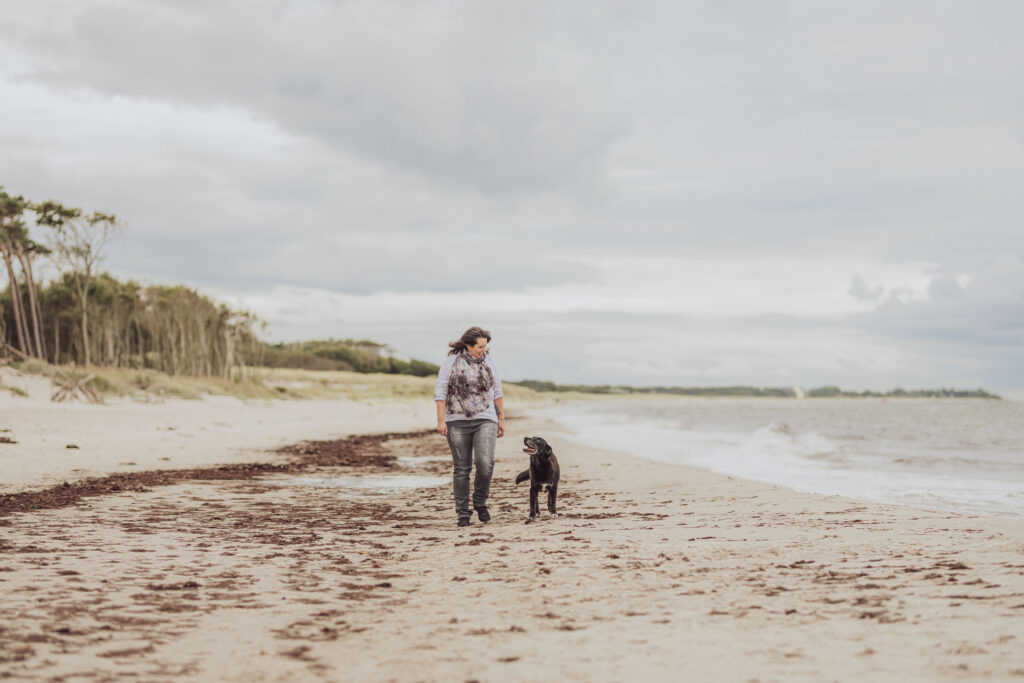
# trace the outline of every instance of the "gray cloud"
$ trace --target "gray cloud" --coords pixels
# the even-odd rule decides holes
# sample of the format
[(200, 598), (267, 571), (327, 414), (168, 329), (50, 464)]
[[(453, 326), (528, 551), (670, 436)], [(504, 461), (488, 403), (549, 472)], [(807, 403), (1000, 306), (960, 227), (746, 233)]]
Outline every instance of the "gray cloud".
[(883, 295), (884, 291), (884, 287), (879, 286), (875, 287), (869, 287), (860, 274), (856, 274), (852, 277), (849, 294), (855, 298), (863, 301), (877, 302)]
[(945, 269), (934, 275), (928, 288), (929, 300), (901, 300), (897, 294), (890, 295), (879, 307), (870, 313), (852, 316), (850, 321), (857, 329), (913, 352), (918, 357), (917, 364), (924, 366), (933, 377), (949, 385), (982, 386), (1020, 397), (1024, 372), (1024, 268), (1021, 259), (1012, 253), (1003, 255), (968, 274)]
[[(119, 213), (127, 224), (107, 263), (115, 272), (243, 292), (288, 285), (365, 296), (377, 291), (432, 292), (459, 303), (466, 292), (485, 291), (498, 297), (534, 291), (538, 309), (572, 285), (595, 291), (614, 269), (580, 263), (650, 258), (733, 260), (738, 283), (726, 292), (678, 277), (672, 284), (712, 302), (744, 296), (762, 307), (763, 317), (663, 315), (640, 319), (620, 310), (492, 314), (520, 363), (566, 381), (756, 381), (766, 383), (863, 382), (994, 381), (1021, 366), (1019, 259), (1024, 257), (1022, 141), (1024, 51), (1017, 35), (1024, 13), (1020, 3), (869, 2), (551, 3), (105, 0), (38, 0), (6, 13), (0, 27), (0, 179), (10, 191)], [(857, 262), (826, 283), (814, 268), (792, 297), (825, 297), (875, 310), (851, 317), (781, 317), (764, 259), (819, 261), (838, 257)], [(442, 323), (366, 320), (365, 331), (418, 354), (417, 339)], [(587, 339), (587, 354), (548, 356), (530, 349), (537, 341), (509, 327), (539, 325), (554, 339)], [(673, 352), (648, 366), (632, 362), (620, 334), (634, 326)], [(296, 307), (279, 319), (298, 334), (326, 309)], [(443, 325), (459, 327), (466, 316), (488, 317), (487, 309), (446, 311)], [(650, 277), (641, 285), (619, 276), (623, 296), (649, 297)], [(933, 269), (926, 288), (905, 285), (924, 263)]]
[(286, 129), (443, 182), (498, 195), (560, 190), (590, 192), (601, 183), (602, 159), (627, 122), (607, 105), (607, 82), (589, 54), (553, 44), (559, 37), (544, 29), (543, 13), (464, 4), (454, 15), (443, 16), (430, 4), (229, 2), (194, 5), (161, 2), (96, 4), (80, 8), (56, 41), (50, 23), (8, 27), (8, 35), (26, 49), (45, 43), (31, 78), (62, 87), (88, 86), (111, 95), (140, 96), (199, 104), (239, 106)]
[(182, 279), (204, 286), (258, 288), (269, 282), (296, 286), (338, 290), (353, 294), (367, 294), (378, 291), (417, 292), (506, 291), (510, 288), (551, 286), (569, 281), (585, 282), (594, 278), (597, 270), (585, 265), (562, 261), (556, 256), (532, 253), (521, 245), (506, 245), (497, 239), (451, 245), (433, 243), (413, 234), (403, 244), (401, 238), (363, 239), (358, 235), (341, 234), (317, 239), (294, 239), (283, 233), (278, 239), (249, 240), (243, 236), (215, 236), (201, 238), (202, 252), (189, 262), (168, 262), (165, 258), (166, 251), (180, 248), (180, 241), (123, 242), (111, 246), (111, 261), (119, 264), (116, 270), (126, 276), (137, 278)]
[[(20, 77), (72, 91), (89, 88), (105, 94), (244, 111), (310, 143), (387, 168), (369, 194), (379, 205), (394, 206), (407, 186), (445, 187), (446, 208), (490, 198), (492, 216), (552, 194), (584, 205), (545, 238), (584, 235), (588, 251), (662, 254), (666, 248), (709, 255), (857, 253), (884, 258), (944, 260), (951, 252), (984, 260), (993, 239), (1024, 247), (1024, 236), (1011, 236), (1007, 222), (1024, 210), (1017, 113), (1024, 100), (1016, 79), (1024, 60), (1009, 27), (1024, 14), (1016, 3), (990, 4), (986, 13), (953, 4), (938, 13), (929, 2), (821, 8), (813, 3), (656, 3), (627, 8), (589, 3), (564, 5), (558, 14), (544, 4), (432, 4), (293, 2), (170, 2), (56, 3), (50, 0), (16, 15), (0, 32), (28, 63)], [(337, 195), (366, 191), (351, 179), (251, 166), (222, 172), (218, 179), (251, 198), (276, 183), (282, 197), (300, 200), (314, 188)], [(466, 222), (434, 228), (436, 234), (472, 229)]]

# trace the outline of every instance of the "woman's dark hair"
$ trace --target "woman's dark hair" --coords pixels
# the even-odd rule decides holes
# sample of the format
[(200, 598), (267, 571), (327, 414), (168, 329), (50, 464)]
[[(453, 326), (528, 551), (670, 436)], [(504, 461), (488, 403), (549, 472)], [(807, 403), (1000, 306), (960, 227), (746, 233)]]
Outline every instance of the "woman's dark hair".
[(469, 346), (476, 344), (478, 338), (484, 337), (489, 343), (491, 340), (491, 333), (479, 327), (474, 326), (466, 330), (461, 336), (459, 340), (450, 342), (449, 345), (450, 348), (449, 355), (459, 353), (464, 350)]

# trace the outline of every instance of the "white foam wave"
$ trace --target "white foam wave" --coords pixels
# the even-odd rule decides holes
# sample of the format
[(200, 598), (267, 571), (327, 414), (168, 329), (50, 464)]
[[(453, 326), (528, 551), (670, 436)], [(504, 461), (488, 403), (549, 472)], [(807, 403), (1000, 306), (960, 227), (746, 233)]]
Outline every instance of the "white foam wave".
[(618, 414), (607, 406), (586, 408), (561, 406), (548, 411), (551, 416), (577, 433), (577, 439), (591, 446), (620, 450), (661, 462), (697, 466), (717, 472), (762, 481), (798, 490), (896, 503), (1024, 518), (1024, 481), (993, 477), (979, 461), (973, 469), (970, 463), (954, 465), (950, 458), (930, 463), (918, 456), (920, 445), (911, 443), (904, 452), (891, 453), (891, 441), (871, 437), (869, 432), (839, 444), (818, 431), (794, 428), (784, 421), (773, 421), (748, 431), (696, 428), (692, 419), (681, 426), (678, 417), (662, 413), (647, 417), (637, 415), (634, 409)]

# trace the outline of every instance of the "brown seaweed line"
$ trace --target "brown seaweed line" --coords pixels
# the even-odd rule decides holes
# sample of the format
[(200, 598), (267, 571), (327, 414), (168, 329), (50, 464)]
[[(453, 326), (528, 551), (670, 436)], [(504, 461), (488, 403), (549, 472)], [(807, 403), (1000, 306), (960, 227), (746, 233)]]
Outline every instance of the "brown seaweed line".
[(247, 463), (201, 468), (155, 470), (88, 478), (74, 483), (65, 482), (59, 485), (40, 490), (0, 495), (0, 518), (13, 513), (65, 507), (73, 505), (83, 498), (133, 491), (145, 491), (153, 487), (172, 485), (191, 480), (239, 480), (252, 479), (268, 473), (289, 473), (306, 472), (319, 466), (373, 466), (385, 468), (396, 468), (396, 458), (381, 448), (380, 444), (393, 439), (422, 438), (434, 434), (434, 430), (421, 430), (411, 432), (356, 435), (344, 439), (328, 441), (308, 441), (282, 447), (273, 452), (292, 457), (287, 463)]

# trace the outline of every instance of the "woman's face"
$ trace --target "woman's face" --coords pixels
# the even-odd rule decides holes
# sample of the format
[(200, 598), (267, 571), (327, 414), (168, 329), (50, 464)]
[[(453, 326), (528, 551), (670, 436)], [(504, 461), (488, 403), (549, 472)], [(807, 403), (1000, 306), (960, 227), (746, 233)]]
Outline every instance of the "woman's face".
[(485, 354), (487, 350), (487, 339), (483, 337), (478, 337), (473, 345), (467, 346), (467, 350), (476, 358), (482, 358)]

